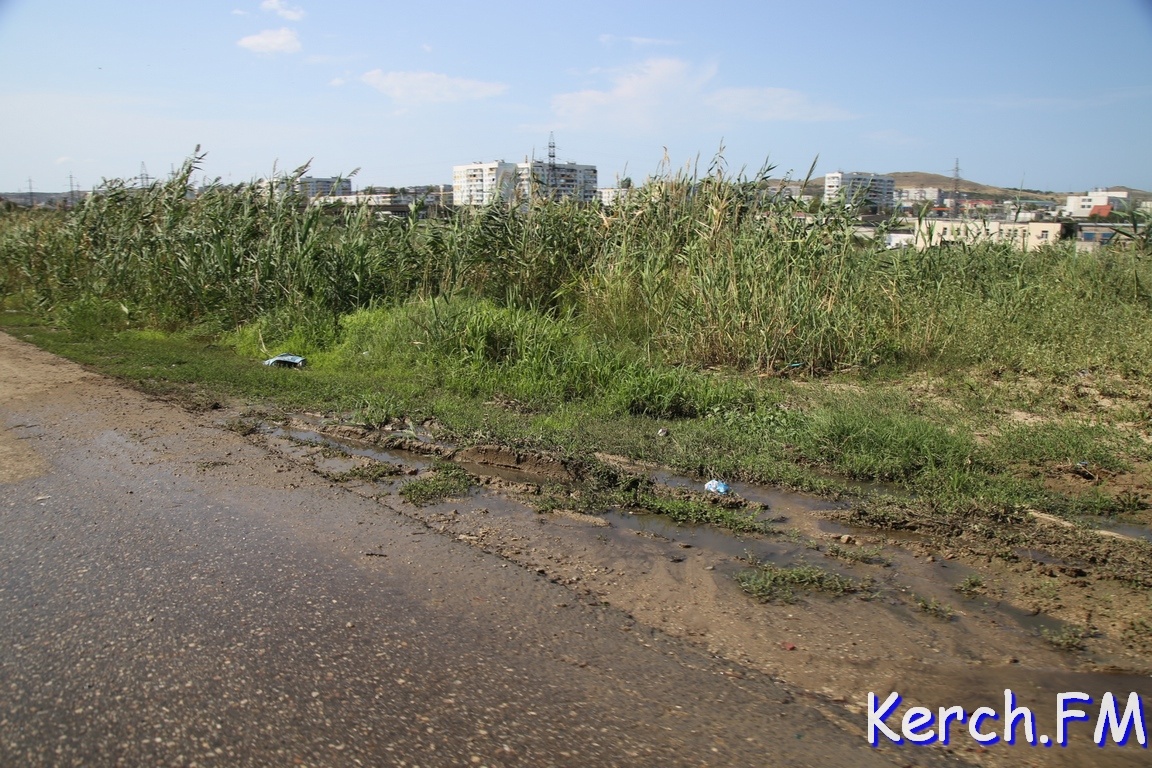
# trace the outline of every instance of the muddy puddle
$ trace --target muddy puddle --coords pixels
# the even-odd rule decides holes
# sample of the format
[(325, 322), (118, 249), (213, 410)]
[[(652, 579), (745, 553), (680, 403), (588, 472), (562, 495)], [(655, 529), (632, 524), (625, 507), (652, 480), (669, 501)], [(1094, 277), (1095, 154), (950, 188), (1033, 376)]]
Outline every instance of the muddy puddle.
[(1152, 527), (1133, 523), (1120, 523), (1104, 519), (1088, 519), (1083, 521), (1092, 528), (1126, 538), (1148, 542), (1152, 542)]
[[(569, 510), (537, 511), (543, 490), (578, 493), (579, 484), (561, 463), (489, 445), (464, 449), (442, 445), (414, 430), (365, 435), (302, 419), (263, 429), (260, 437), (274, 450), (338, 479), (348, 475), (347, 488), (424, 522), (431, 530), (491, 553), (570, 588), (574, 600), (610, 603), (626, 611), (635, 622), (702, 646), (740, 667), (751, 667), (805, 689), (818, 701), (838, 701), (855, 712), (869, 691), (901, 691), (907, 704), (999, 706), (1006, 686), (1047, 713), (1061, 690), (1137, 692), (1152, 696), (1146, 653), (1119, 642), (1129, 627), (1141, 628), (1142, 614), (1126, 614), (1119, 606), (1149, 598), (1119, 585), (1065, 575), (1061, 561), (1042, 550), (1018, 547), (1012, 560), (997, 560), (963, 550), (943, 550), (919, 532), (870, 529), (832, 519), (852, 504), (746, 483), (731, 483), (731, 492), (769, 526), (765, 534), (737, 534), (708, 525), (680, 525), (660, 515), (609, 506), (592, 514)], [(786, 567), (808, 565), (855, 580), (860, 589), (844, 596), (802, 591), (794, 602), (760, 603), (741, 591), (736, 579), (752, 561)], [(475, 479), (468, 494), (423, 506), (409, 505), (398, 492), (404, 483), (435, 471), (434, 456), (456, 462)], [(666, 489), (703, 494), (703, 481), (658, 468), (630, 465), (627, 469)], [(357, 466), (388, 465), (396, 471), (368, 480), (347, 474)], [(982, 753), (973, 759), (984, 764), (1019, 764), (1009, 754)], [(1077, 764), (1071, 752), (1044, 752), (1043, 764)], [(1099, 752), (1092, 763), (1124, 765), (1126, 759)]]

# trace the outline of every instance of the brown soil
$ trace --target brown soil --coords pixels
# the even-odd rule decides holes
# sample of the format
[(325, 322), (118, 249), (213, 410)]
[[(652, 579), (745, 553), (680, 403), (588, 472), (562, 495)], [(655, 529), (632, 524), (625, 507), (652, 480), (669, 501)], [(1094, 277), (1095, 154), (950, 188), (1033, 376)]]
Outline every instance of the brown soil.
[[(658, 518), (609, 512), (600, 516), (566, 510), (541, 515), (534, 508), (539, 490), (563, 482), (579, 497), (576, 475), (558, 459), (491, 446), (440, 452), (474, 473), (477, 489), (467, 497), (416, 508), (403, 502), (397, 491), (404, 479), (376, 483), (351, 480), (348, 487), (422, 521), (434, 530), (539, 572), (573, 589), (573, 600), (604, 602), (627, 610), (637, 623), (703, 646), (718, 656), (776, 677), (862, 715), (865, 692), (900, 691), (908, 704), (984, 706), (1010, 688), (1045, 718), (1060, 690), (1152, 694), (1148, 678), (1152, 645), (1152, 545), (1083, 529), (1042, 513), (998, 519), (977, 513), (962, 521), (918, 518), (899, 507), (847, 506), (767, 488), (740, 488), (779, 527), (776, 535), (738, 537), (706, 527), (677, 527)], [(857, 579), (865, 588), (850, 597), (807, 593), (794, 603), (759, 603), (741, 591), (734, 577), (748, 567), (748, 553), (762, 561), (812, 564)], [(385, 445), (394, 450), (386, 457), (424, 472), (417, 454), (406, 459), (393, 436), (297, 421), (294, 428), (338, 434), (350, 446)], [(982, 764), (1030, 764), (1017, 753), (969, 751), (966, 756)], [(1085, 753), (1075, 750), (1035, 752), (1035, 764), (1079, 764)], [(308, 462), (307, 449), (280, 437), (258, 436), (269, 448)], [(655, 468), (604, 456), (618, 470), (667, 478)], [(1094, 760), (1126, 764), (1129, 752), (1097, 752)], [(842, 724), (860, 732), (862, 720)]]

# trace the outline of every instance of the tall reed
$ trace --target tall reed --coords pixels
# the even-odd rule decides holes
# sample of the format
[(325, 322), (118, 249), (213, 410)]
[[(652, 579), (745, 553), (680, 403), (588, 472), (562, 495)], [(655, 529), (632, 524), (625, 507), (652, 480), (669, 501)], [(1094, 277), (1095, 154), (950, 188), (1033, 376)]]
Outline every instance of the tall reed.
[[(1028, 252), (1000, 243), (938, 245), (922, 251), (886, 248), (883, 238), (861, 238), (854, 211), (831, 201), (813, 208), (772, 192), (768, 167), (749, 177), (728, 174), (720, 157), (706, 173), (661, 171), (609, 210), (550, 200), (501, 202), (438, 219), (404, 216), (379, 219), (366, 207), (311, 206), (288, 190), (305, 169), (264, 182), (231, 186), (215, 183), (194, 196), (190, 182), (203, 157), (194, 154), (168, 180), (140, 188), (114, 179), (70, 212), (0, 212), (0, 282), (7, 304), (60, 315), (77, 302), (105, 302), (134, 324), (173, 328), (196, 326), (223, 331), (258, 322), (269, 337), (305, 323), (318, 346), (336, 343), (342, 316), (364, 308), (400, 308), (410, 301), (444, 307), (457, 301), (461, 312), (485, 312), (471, 325), (485, 328), (514, 316), (508, 332), (553, 338), (523, 319), (526, 312), (612, 350), (651, 363), (769, 372), (797, 366), (815, 372), (886, 363), (996, 364), (1052, 372), (1102, 366), (1147, 373), (1152, 355), (1152, 267), (1141, 242), (1086, 255), (1063, 243)], [(493, 314), (492, 305), (514, 311), (514, 315)]]

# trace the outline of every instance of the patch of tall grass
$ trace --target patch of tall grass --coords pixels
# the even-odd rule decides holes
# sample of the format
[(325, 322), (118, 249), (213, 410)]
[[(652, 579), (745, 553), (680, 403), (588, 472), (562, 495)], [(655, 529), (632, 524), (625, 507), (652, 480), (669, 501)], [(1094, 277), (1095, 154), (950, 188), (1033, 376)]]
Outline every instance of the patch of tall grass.
[[(438, 219), (376, 216), (366, 208), (312, 206), (288, 191), (304, 169), (267, 182), (230, 186), (217, 183), (193, 196), (190, 181), (203, 156), (195, 154), (170, 179), (142, 188), (111, 180), (72, 212), (0, 212), (0, 283), (8, 305), (45, 313), (82, 327), (202, 328), (206, 334), (243, 329), (233, 340), (249, 354), (299, 347), (308, 352), (357, 347), (359, 353), (452, 360), (448, 373), (479, 391), (513, 389), (531, 399), (564, 399), (606, 392), (629, 413), (671, 417), (706, 414), (714, 405), (746, 400), (723, 375), (700, 378), (699, 370), (829, 372), (851, 367), (982, 364), (1057, 376), (1087, 368), (1147, 375), (1152, 357), (1152, 264), (1140, 243), (1084, 255), (1065, 243), (1026, 252), (1004, 243), (939, 245), (922, 251), (887, 249), (882, 238), (860, 238), (854, 212), (831, 201), (813, 210), (768, 192), (770, 167), (751, 177), (728, 174), (720, 158), (707, 173), (662, 171), (612, 209), (603, 211), (569, 202), (498, 203)], [(370, 342), (364, 312), (375, 312), (384, 335)]]

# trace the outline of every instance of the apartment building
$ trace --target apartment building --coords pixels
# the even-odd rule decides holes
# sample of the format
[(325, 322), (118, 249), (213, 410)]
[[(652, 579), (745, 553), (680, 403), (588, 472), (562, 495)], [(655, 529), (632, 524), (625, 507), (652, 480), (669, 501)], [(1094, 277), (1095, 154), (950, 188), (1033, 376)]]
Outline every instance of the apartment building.
[(863, 201), (882, 209), (889, 209), (895, 206), (896, 195), (895, 178), (869, 173), (855, 172), (847, 173), (838, 171), (825, 175), (824, 200), (829, 201), (839, 198), (847, 204), (857, 203)]
[(1112, 191), (1102, 188), (1096, 188), (1086, 195), (1070, 195), (1060, 213), (1078, 219), (1086, 219), (1095, 213), (1106, 216), (1109, 211), (1126, 206), (1128, 202), (1128, 191)]
[(473, 206), (485, 205), (497, 199), (510, 200), (518, 194), (524, 200), (535, 198), (573, 199), (587, 204), (601, 199), (597, 187), (597, 166), (572, 163), (557, 163), (553, 165), (543, 160), (533, 160), (520, 163), (509, 163), (501, 160), (486, 163), (480, 162), (453, 167), (453, 199), (455, 204)]
[(318, 177), (304, 176), (297, 180), (294, 188), (296, 192), (310, 198), (335, 195), (352, 195), (352, 187), (351, 180), (338, 177)]

